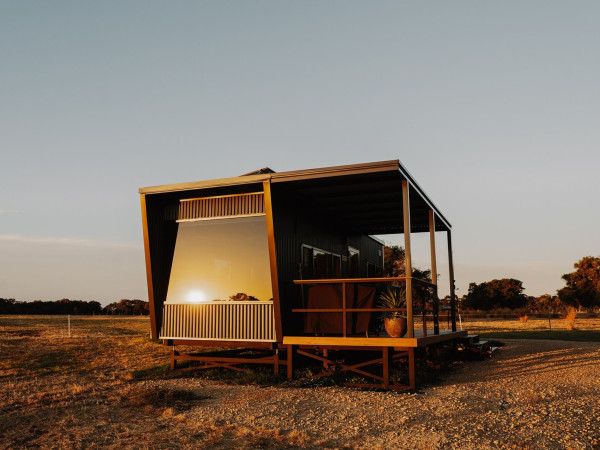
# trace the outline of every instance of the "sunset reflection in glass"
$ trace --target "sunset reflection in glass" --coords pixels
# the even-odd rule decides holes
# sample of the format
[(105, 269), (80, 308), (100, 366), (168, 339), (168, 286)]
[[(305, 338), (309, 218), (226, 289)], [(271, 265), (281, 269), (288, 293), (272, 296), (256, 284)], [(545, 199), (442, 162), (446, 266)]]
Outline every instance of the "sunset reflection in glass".
[(215, 300), (228, 300), (233, 296), (242, 293), (260, 300), (271, 300), (272, 294), (266, 223), (265, 216), (219, 219), (180, 223), (176, 243), (167, 296), (167, 303), (200, 303)]

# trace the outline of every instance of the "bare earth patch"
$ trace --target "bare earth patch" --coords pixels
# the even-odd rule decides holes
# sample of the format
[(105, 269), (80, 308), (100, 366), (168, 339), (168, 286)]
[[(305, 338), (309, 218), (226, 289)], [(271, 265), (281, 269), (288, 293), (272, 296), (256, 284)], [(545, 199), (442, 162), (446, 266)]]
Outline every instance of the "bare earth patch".
[[(507, 344), (489, 361), (469, 361), (442, 375), (442, 381), (424, 387), (415, 393), (363, 391), (339, 387), (295, 387), (283, 382), (265, 386), (228, 384), (195, 376), (175, 378), (160, 368), (168, 364), (168, 348), (148, 339), (148, 321), (144, 318), (74, 318), (72, 339), (64, 334), (64, 318), (0, 317), (0, 448), (39, 447), (50, 448), (91, 447), (176, 448), (180, 447), (353, 448), (600, 448), (600, 343), (529, 340), (502, 340)], [(132, 373), (159, 367), (149, 379), (138, 380)]]

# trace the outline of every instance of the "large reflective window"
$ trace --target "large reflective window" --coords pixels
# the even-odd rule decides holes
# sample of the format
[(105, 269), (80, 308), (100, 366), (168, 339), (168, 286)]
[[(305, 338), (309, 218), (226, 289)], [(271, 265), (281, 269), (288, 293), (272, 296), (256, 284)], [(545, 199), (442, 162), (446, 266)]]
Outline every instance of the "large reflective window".
[(196, 303), (215, 300), (244, 300), (249, 299), (272, 300), (272, 292), (265, 216), (209, 220), (193, 222), (183, 222), (179, 224), (178, 232), (167, 296), (167, 303)]

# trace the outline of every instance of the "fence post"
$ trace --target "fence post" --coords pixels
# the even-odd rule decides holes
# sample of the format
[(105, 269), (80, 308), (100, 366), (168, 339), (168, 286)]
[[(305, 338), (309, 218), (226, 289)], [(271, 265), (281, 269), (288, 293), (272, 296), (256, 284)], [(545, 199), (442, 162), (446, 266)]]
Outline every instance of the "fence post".
[(552, 311), (548, 310), (548, 315), (549, 327), (550, 331), (552, 329), (551, 326), (551, 312)]
[(69, 313), (68, 318), (68, 336), (70, 339), (71, 335), (71, 317)]

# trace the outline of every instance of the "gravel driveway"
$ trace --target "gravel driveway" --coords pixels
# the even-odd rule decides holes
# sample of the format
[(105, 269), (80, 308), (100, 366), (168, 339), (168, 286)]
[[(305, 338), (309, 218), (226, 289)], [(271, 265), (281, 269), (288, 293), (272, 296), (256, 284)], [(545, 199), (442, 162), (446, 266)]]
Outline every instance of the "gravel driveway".
[[(384, 448), (394, 447), (425, 448), (600, 448), (600, 344), (561, 341), (505, 340), (506, 344), (491, 360), (467, 362), (455, 372), (447, 374), (444, 381), (414, 393), (365, 391), (336, 387), (308, 388), (233, 386), (207, 380), (185, 379), (145, 382), (150, 386), (157, 383), (164, 388), (189, 389), (208, 399), (184, 413), (186, 420), (211, 421), (215, 426), (274, 429), (286, 433), (300, 433), (309, 437), (310, 446)], [(220, 442), (223, 447), (236, 446), (235, 442)]]

